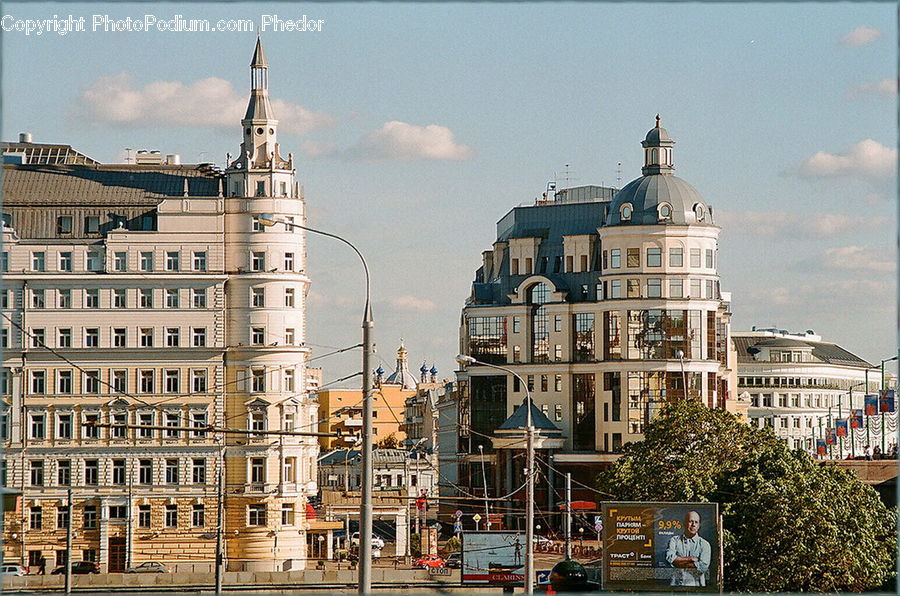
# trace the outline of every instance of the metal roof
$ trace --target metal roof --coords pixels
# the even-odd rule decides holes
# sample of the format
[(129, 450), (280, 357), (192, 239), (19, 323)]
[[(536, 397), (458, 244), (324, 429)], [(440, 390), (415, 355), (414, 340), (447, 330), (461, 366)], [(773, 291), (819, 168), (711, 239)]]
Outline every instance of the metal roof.
[(806, 341), (787, 338), (749, 337), (732, 336), (732, 341), (738, 354), (738, 363), (757, 363), (761, 362), (754, 359), (749, 349), (754, 346), (771, 347), (794, 347), (807, 346), (812, 347), (812, 353), (813, 363), (818, 362), (822, 363), (863, 368), (873, 368), (872, 364), (834, 343)]
[[(527, 401), (523, 401), (515, 410), (512, 415), (508, 418), (498, 427), (497, 431), (520, 430), (525, 430), (527, 422), (527, 410), (524, 406)], [(531, 410), (532, 424), (537, 431), (547, 431), (551, 433), (561, 433), (561, 430), (531, 401)]]
[[(679, 177), (669, 174), (649, 174), (633, 180), (617, 193), (610, 206), (606, 221), (606, 226), (623, 225), (673, 224), (675, 225), (698, 224), (693, 210), (695, 204), (700, 203), (706, 212), (704, 223), (712, 224), (712, 216), (699, 192), (691, 185)], [(661, 221), (657, 207), (664, 202), (671, 206), (671, 217), (666, 221)], [(622, 221), (620, 210), (625, 203), (630, 203), (633, 211), (630, 220)]]

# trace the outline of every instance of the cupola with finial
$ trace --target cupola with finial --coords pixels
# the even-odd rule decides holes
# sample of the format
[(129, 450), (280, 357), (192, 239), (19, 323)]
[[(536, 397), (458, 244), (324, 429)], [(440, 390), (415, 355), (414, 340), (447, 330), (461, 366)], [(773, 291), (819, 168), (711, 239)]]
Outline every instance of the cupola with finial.
[(672, 148), (675, 143), (669, 136), (666, 130), (661, 127), (661, 116), (656, 114), (656, 126), (648, 132), (642, 144), (644, 148), (644, 165), (642, 169), (642, 175), (661, 174), (674, 174), (674, 165), (672, 155)]

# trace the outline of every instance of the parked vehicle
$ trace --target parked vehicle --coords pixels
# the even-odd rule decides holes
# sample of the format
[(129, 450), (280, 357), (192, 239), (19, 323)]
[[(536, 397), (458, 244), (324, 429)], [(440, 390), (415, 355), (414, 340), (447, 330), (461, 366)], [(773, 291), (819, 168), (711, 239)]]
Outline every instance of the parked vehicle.
[(124, 573), (167, 573), (168, 569), (163, 564), (158, 562), (148, 561), (134, 567), (126, 569)]
[(414, 569), (442, 568), (445, 567), (445, 560), (437, 555), (424, 555), (414, 561), (412, 565)]
[(462, 565), (461, 553), (457, 552), (452, 552), (454, 553), (449, 554), (445, 561), (445, 567), (453, 569), (460, 569)]
[(22, 565), (18, 564), (3, 563), (0, 567), (0, 575), (10, 576), (23, 576), (28, 573), (28, 569)]
[[(100, 574), (99, 564), (88, 561), (76, 561), (72, 563), (72, 574), (80, 575), (81, 574)], [(65, 566), (59, 566), (50, 573), (54, 575), (60, 575), (65, 574)]]
[[(371, 543), (372, 548), (376, 550), (380, 550), (384, 549), (385, 543), (383, 539), (373, 533)], [(360, 532), (354, 532), (351, 536), (351, 546), (358, 546), (359, 544)]]

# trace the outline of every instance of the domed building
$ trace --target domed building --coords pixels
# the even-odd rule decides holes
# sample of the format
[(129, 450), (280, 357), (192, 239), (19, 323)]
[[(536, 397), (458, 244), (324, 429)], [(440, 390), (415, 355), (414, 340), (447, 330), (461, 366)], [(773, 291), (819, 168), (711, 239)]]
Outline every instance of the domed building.
[[(690, 396), (709, 406), (737, 410), (733, 394), (735, 358), (729, 351), (730, 297), (720, 291), (717, 267), (717, 228), (710, 205), (693, 186), (675, 175), (674, 141), (658, 119), (641, 143), (644, 159), (641, 175), (620, 189), (592, 186), (552, 190), (534, 204), (514, 208), (497, 223), (498, 234), (491, 250), (485, 251), (461, 318), (460, 349), (480, 362), (503, 366), (516, 375), (474, 363), (458, 371), (459, 451), (469, 453), (454, 475), (475, 494), (482, 494), (482, 467), (491, 494), (507, 494), (522, 483), (522, 437), (515, 438), (514, 412), (529, 392), (542, 419), (544, 440), (538, 441), (537, 458), (550, 466), (545, 487), (537, 489), (542, 506), (552, 510), (563, 472), (571, 472), (576, 482), (591, 485), (598, 469), (608, 465), (626, 443), (640, 440), (647, 424), (665, 402)], [(577, 491), (573, 498), (593, 500), (596, 495)]]

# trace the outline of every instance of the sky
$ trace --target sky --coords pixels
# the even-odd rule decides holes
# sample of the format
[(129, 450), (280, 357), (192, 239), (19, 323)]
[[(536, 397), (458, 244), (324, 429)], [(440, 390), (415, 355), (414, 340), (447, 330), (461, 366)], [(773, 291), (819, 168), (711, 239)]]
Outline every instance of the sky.
[[(317, 31), (262, 30), (282, 153), (293, 152), (307, 201), (309, 225), (344, 236), (360, 248), (372, 268), (377, 362), (391, 371), (401, 337), (409, 351), (411, 368), (435, 364), (442, 378), (453, 378), (461, 312), (481, 257), (496, 239), (496, 222), (516, 205), (532, 203), (553, 179), (563, 186), (594, 184), (620, 187), (641, 174), (641, 141), (658, 113), (675, 142), (675, 173), (693, 185), (714, 208), (720, 232), (719, 270), (723, 290), (732, 292), (733, 331), (762, 326), (817, 333), (875, 363), (896, 353), (896, 170), (897, 156), (896, 7), (891, 4), (626, 4), (622, 3), (452, 4), (190, 4), (50, 4), (4, 2), (2, 43), (2, 135), (7, 141), (28, 130), (37, 142), (64, 142), (102, 162), (123, 162), (128, 148), (181, 154), (183, 162), (223, 162), (239, 148), (254, 32), (104, 31), (104, 22), (189, 19), (273, 21), (322, 21)], [(308, 341), (316, 356), (359, 343), (363, 297), (363, 272), (355, 254), (329, 239), (309, 236)], [(328, 383), (360, 370), (359, 350), (315, 359)], [(25, 33), (25, 21), (66, 17), (85, 18), (85, 31)], [(331, 386), (359, 386), (355, 379)]]

